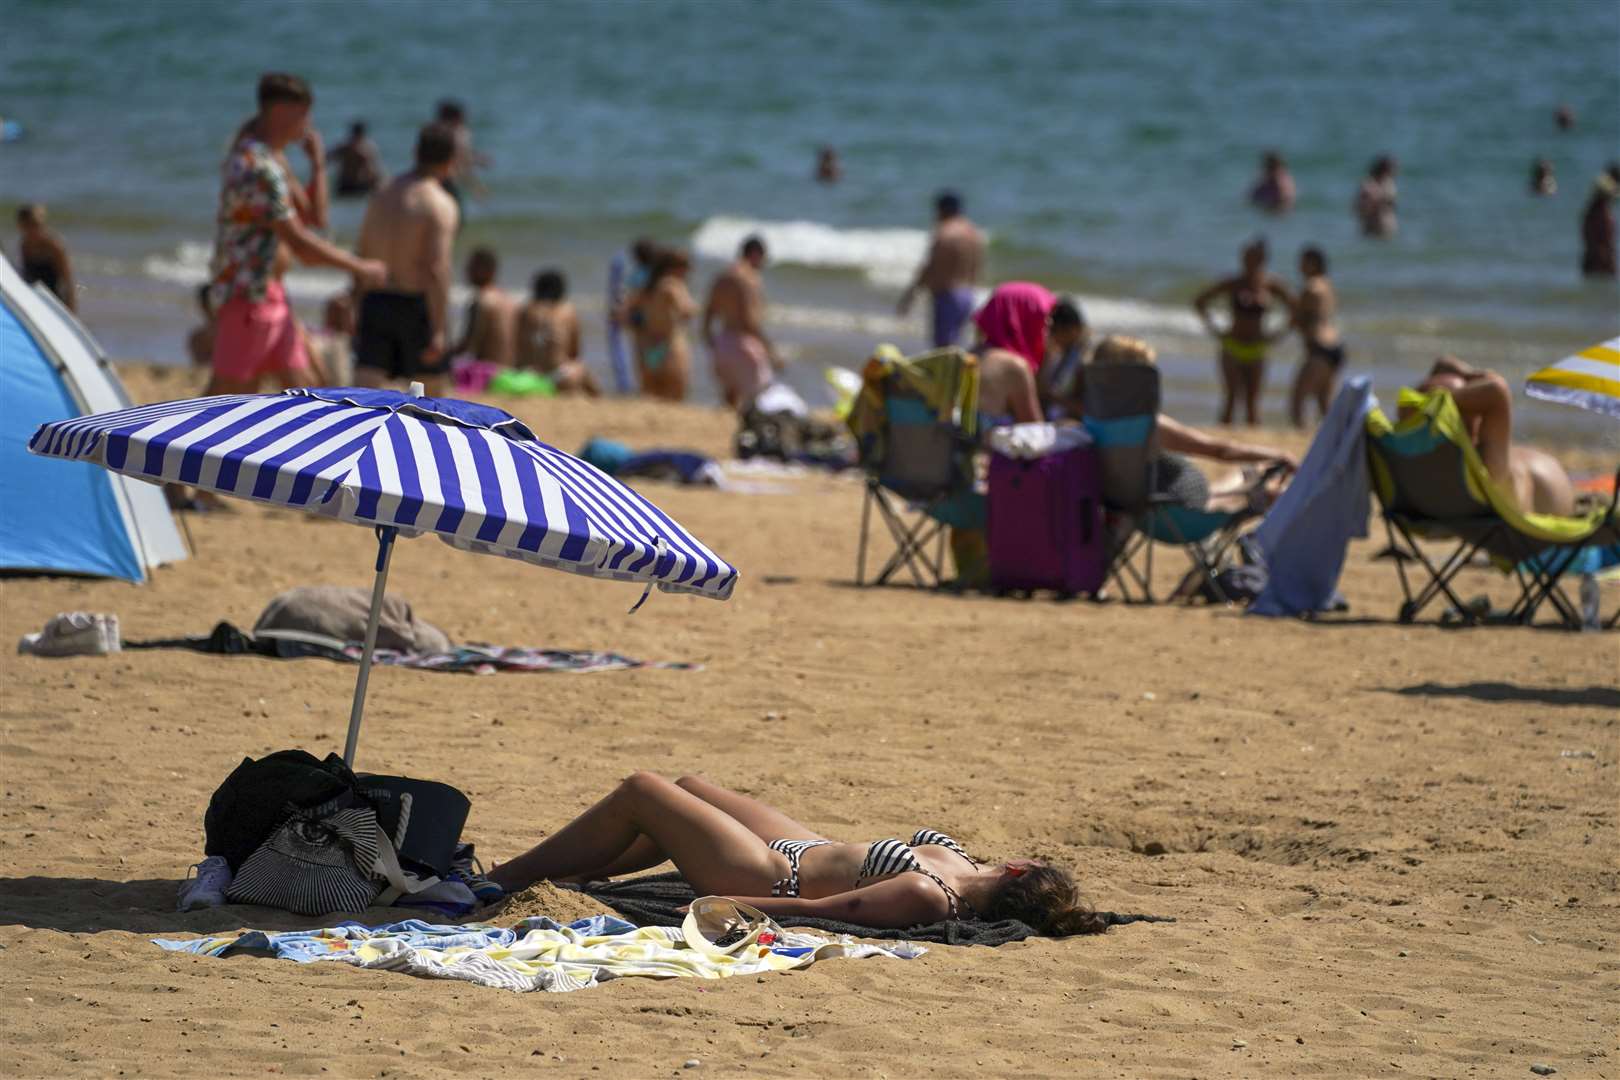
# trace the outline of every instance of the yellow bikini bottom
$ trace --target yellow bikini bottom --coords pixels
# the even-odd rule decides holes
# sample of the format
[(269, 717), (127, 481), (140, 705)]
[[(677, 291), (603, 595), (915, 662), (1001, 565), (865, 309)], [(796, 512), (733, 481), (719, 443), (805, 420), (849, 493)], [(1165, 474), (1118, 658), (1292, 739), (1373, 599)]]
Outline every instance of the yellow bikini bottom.
[(1241, 364), (1253, 364), (1263, 362), (1267, 357), (1269, 343), (1264, 341), (1240, 341), (1231, 336), (1224, 336), (1219, 340), (1224, 355)]

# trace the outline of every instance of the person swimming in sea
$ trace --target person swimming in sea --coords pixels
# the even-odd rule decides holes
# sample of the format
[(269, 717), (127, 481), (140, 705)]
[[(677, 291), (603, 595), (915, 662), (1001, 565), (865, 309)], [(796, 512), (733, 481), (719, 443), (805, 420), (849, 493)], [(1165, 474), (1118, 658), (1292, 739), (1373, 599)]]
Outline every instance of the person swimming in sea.
[(1530, 175), (1529, 188), (1530, 194), (1539, 197), (1546, 197), (1556, 195), (1558, 188), (1557, 182), (1551, 162), (1545, 158), (1538, 158), (1533, 161)]
[(1261, 173), (1250, 190), (1249, 201), (1258, 208), (1272, 214), (1285, 214), (1293, 208), (1297, 195), (1296, 185), (1281, 155), (1272, 150), (1263, 155)]
[[(1219, 342), (1219, 369), (1224, 393), (1218, 421), (1224, 425), (1231, 424), (1238, 394), (1243, 396), (1248, 426), (1260, 423), (1260, 400), (1264, 386), (1267, 355), (1272, 344), (1288, 333), (1296, 312), (1296, 302), (1284, 281), (1266, 270), (1268, 250), (1265, 238), (1255, 238), (1242, 248), (1240, 273), (1212, 284), (1195, 298), (1192, 305), (1209, 333)], [(1282, 330), (1269, 334), (1265, 326), (1267, 313), (1276, 305), (1282, 305), (1289, 317)], [(1211, 302), (1225, 296), (1230, 306), (1230, 317), (1224, 329), (1216, 324), (1209, 311)]]
[(1359, 185), (1353, 206), (1363, 234), (1368, 237), (1385, 238), (1394, 235), (1397, 229), (1396, 205), (1397, 193), (1395, 178), (1399, 166), (1393, 157), (1384, 154), (1373, 161), (1366, 176)]

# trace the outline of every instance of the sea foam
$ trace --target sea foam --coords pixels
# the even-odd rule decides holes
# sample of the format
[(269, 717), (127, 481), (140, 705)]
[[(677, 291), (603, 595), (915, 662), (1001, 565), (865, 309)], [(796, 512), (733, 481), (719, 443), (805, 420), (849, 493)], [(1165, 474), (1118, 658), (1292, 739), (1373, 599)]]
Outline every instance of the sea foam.
[(769, 221), (716, 215), (703, 222), (690, 239), (693, 250), (702, 257), (729, 262), (747, 235), (758, 234), (764, 238), (771, 263), (820, 268), (857, 270), (874, 286), (891, 289), (904, 289), (926, 255), (930, 235), (925, 230), (905, 228), (841, 228), (813, 221)]

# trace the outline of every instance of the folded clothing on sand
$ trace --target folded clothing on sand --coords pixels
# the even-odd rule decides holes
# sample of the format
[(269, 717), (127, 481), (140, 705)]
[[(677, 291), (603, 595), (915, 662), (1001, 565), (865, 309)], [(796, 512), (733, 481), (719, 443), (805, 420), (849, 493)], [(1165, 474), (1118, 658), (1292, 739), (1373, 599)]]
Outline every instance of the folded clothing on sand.
[(589, 439), (578, 453), (579, 457), (610, 475), (620, 479), (642, 478), (675, 482), (688, 485), (720, 486), (722, 481), (717, 463), (710, 457), (691, 451), (668, 449), (656, 449), (638, 452), (617, 441), (597, 437)]
[[(276, 595), (262, 613), (252, 629), (255, 637), (277, 632), (311, 634), (343, 641), (359, 641), (364, 639), (371, 603), (370, 589), (332, 586), (303, 586)], [(379, 648), (408, 653), (443, 653), (451, 650), (451, 640), (443, 631), (417, 618), (408, 601), (397, 595), (387, 595), (384, 600), (380, 614), (376, 644)]]
[[(948, 920), (901, 930), (867, 927), (835, 920), (795, 917), (793, 925), (834, 933), (876, 939), (913, 941), (953, 945), (999, 945), (1039, 935), (1037, 930), (1017, 920)], [(588, 894), (641, 926), (680, 926), (684, 917), (679, 909), (693, 903), (696, 893), (678, 873), (666, 873), (610, 882), (594, 882), (584, 889)], [(1113, 926), (1137, 922), (1174, 922), (1172, 917), (1105, 912)]]
[(604, 915), (561, 925), (546, 917), (524, 919), (515, 930), (482, 925), (436, 925), (412, 919), (372, 929), (351, 921), (321, 930), (280, 933), (249, 931), (236, 935), (180, 940), (154, 940), (162, 949), (210, 956), (263, 955), (302, 962), (337, 961), (360, 967), (401, 971), (424, 977), (455, 979), (508, 990), (564, 992), (582, 989), (619, 977), (691, 977), (712, 979), (802, 968), (824, 959), (880, 956), (910, 960), (926, 951), (908, 943), (880, 946), (787, 931), (749, 909), (711, 897), (681, 928), (641, 927)]

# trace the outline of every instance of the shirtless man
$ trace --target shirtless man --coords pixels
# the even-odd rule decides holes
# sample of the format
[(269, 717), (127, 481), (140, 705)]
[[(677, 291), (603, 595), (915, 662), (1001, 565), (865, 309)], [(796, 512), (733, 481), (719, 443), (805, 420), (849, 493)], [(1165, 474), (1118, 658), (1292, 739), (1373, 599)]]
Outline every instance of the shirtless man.
[(1473, 368), (1454, 356), (1440, 356), (1417, 390), (1448, 389), (1489, 474), (1502, 490), (1511, 494), (1522, 511), (1568, 516), (1575, 512), (1575, 491), (1564, 467), (1547, 453), (1531, 448), (1512, 446), (1512, 391), (1507, 381), (1497, 373)]
[(982, 233), (962, 212), (962, 202), (957, 194), (946, 190), (936, 197), (936, 224), (927, 257), (899, 301), (898, 313), (903, 316), (908, 313), (917, 292), (927, 288), (932, 298), (932, 344), (936, 347), (955, 346), (974, 306), (973, 287), (979, 278), (983, 262), (985, 244)]
[(327, 160), (337, 160), (337, 193), (338, 197), (356, 197), (370, 194), (387, 180), (387, 175), (375, 143), (367, 136), (367, 125), (362, 121), (354, 121), (351, 126), (348, 138), (327, 152)]
[(442, 125), (430, 124), (419, 132), (413, 169), (393, 180), (369, 200), (357, 247), (363, 257), (380, 259), (388, 268), (385, 286), (364, 293), (359, 302), (355, 370), (356, 381), (363, 386), (383, 386), (390, 380), (420, 378), (434, 397), (446, 393), (446, 353), (452, 246), (459, 222), (458, 206), (441, 185), (451, 168), (455, 150), (454, 135)]
[(1314, 245), (1301, 250), (1299, 266), (1304, 281), (1296, 304), (1295, 323), (1301, 334), (1304, 350), (1300, 365), (1296, 372), (1290, 395), (1290, 414), (1294, 427), (1302, 429), (1305, 425), (1304, 407), (1307, 398), (1317, 402), (1320, 417), (1326, 416), (1346, 354), (1335, 321), (1337, 304), (1336, 293), (1329, 278), (1326, 255)]
[(559, 270), (547, 269), (538, 273), (533, 282), (532, 299), (519, 314), (517, 329), (518, 366), (537, 370), (551, 377), (559, 392), (581, 391), (592, 397), (599, 396), (600, 390), (593, 375), (580, 359), (581, 335), (579, 320), (574, 306), (567, 298), (567, 280)]
[[(313, 385), (309, 358), (280, 277), (291, 255), (307, 264), (332, 266), (352, 275), (358, 288), (380, 286), (387, 271), (380, 261), (354, 256), (319, 237), (313, 230), (322, 226), (325, 212), (324, 157), (319, 153), (320, 141), (308, 122), (314, 96), (303, 79), (286, 73), (270, 73), (260, 78), (257, 114), (242, 127), (223, 166), (215, 245), (210, 271), (211, 298), (218, 322), (208, 394), (256, 393), (263, 378), (270, 377), (284, 387)], [(313, 171), (308, 190), (297, 183), (286, 164), (284, 150), (296, 142), (310, 155)]]
[(77, 311), (76, 291), (71, 261), (66, 247), (59, 236), (46, 225), (46, 208), (41, 204), (27, 204), (17, 210), (16, 219), (20, 235), (20, 272), (25, 284), (42, 283), (71, 311)]
[(495, 283), (498, 271), (498, 258), (490, 248), (478, 248), (473, 251), (466, 265), (466, 278), (476, 291), (468, 307), (465, 333), (452, 354), (464, 354), (505, 367), (514, 362), (517, 307), (515, 300)]
[(766, 259), (766, 247), (761, 237), (752, 234), (743, 241), (737, 259), (712, 283), (702, 320), (702, 333), (712, 355), (714, 371), (727, 405), (741, 413), (746, 411), (759, 392), (772, 381), (782, 362), (762, 328), (765, 299), (760, 270)]

